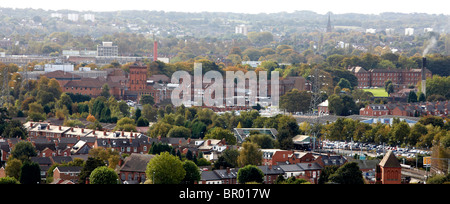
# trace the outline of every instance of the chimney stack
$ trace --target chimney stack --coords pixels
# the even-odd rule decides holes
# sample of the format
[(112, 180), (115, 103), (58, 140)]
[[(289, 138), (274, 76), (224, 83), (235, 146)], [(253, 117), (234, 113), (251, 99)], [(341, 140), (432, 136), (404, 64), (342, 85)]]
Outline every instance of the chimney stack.
[(158, 44), (156, 40), (154, 38), (154, 42), (153, 55), (153, 61), (157, 62), (155, 61), (157, 61), (158, 53)]
[(426, 74), (425, 69), (426, 71), (427, 62), (426, 57), (423, 57), (422, 62), (421, 77), (422, 77), (421, 88), (422, 93), (426, 96)]

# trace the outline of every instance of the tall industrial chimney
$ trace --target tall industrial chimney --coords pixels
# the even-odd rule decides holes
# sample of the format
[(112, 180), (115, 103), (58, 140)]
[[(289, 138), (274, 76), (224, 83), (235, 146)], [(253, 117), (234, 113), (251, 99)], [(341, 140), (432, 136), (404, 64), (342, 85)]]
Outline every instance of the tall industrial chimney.
[(158, 53), (158, 44), (156, 40), (154, 40), (153, 56), (153, 61), (157, 61)]
[(423, 57), (421, 73), (422, 80), (421, 85), (421, 89), (422, 93), (426, 96), (426, 68), (427, 64), (426, 57)]

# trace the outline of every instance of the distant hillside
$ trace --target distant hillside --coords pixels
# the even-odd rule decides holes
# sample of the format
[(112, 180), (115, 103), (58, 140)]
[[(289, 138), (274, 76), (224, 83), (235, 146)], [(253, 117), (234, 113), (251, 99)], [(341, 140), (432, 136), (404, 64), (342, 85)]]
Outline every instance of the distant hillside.
[[(20, 9), (0, 8), (0, 37), (15, 34), (24, 34), (28, 32), (47, 34), (68, 31), (75, 35), (83, 35), (87, 34), (96, 37), (117, 32), (150, 33), (155, 33), (161, 36), (178, 36), (176, 35), (203, 37), (222, 37), (234, 34), (234, 27), (241, 24), (249, 25), (249, 31), (269, 31), (275, 34), (283, 34), (297, 32), (309, 32), (326, 28), (328, 16), (309, 11), (298, 11), (290, 13), (285, 12), (269, 14), (252, 14), (212, 12), (191, 13), (181, 12), (146, 11), (87, 12), (64, 10)], [(347, 26), (360, 27), (364, 29), (371, 28), (381, 31), (392, 27), (397, 33), (403, 33), (405, 28), (410, 27), (414, 28), (419, 32), (423, 32), (424, 28), (432, 27), (434, 31), (446, 33), (450, 31), (449, 16), (418, 13), (407, 14), (403, 13), (383, 13), (375, 15), (347, 13), (349, 14), (331, 14), (331, 21), (333, 26)], [(84, 20), (83, 14), (95, 14), (95, 22)], [(79, 14), (79, 20), (75, 22), (68, 20), (68, 14)], [(62, 18), (50, 17), (55, 13), (61, 14)]]

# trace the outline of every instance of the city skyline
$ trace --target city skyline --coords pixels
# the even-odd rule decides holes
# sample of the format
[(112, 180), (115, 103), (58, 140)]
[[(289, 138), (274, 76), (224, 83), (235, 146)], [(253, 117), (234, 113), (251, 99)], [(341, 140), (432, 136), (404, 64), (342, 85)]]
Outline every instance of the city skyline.
[(225, 2), (217, 1), (198, 0), (187, 1), (175, 0), (167, 0), (162, 3), (151, 1), (130, 0), (125, 2), (119, 2), (111, 3), (103, 0), (95, 1), (82, 0), (69, 2), (67, 1), (45, 0), (36, 1), (30, 0), (13, 1), (11, 0), (1, 0), (1, 7), (8, 8), (28, 8), (50, 10), (64, 10), (89, 11), (97, 12), (108, 11), (133, 10), (153, 10), (171, 12), (171, 11), (180, 12), (222, 12), (245, 13), (253, 14), (262, 13), (295, 12), (294, 11), (308, 10), (322, 14), (330, 12), (337, 14), (348, 13), (375, 14), (386, 12), (413, 13), (442, 14), (449, 15), (450, 11), (444, 6), (438, 6), (443, 1), (437, 0), (430, 0), (425, 3), (421, 1), (390, 1), (386, 0), (372, 1), (345, 0), (341, 1), (324, 0), (308, 1), (279, 0), (275, 2), (266, 0), (260, 1), (253, 1), (255, 0), (246, 1), (230, 0)]

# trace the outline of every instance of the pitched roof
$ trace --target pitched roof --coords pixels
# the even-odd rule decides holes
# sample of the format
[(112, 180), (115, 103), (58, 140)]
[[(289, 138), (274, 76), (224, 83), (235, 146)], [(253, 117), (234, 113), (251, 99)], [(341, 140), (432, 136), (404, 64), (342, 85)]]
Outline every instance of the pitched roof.
[(81, 77), (77, 75), (73, 74), (72, 73), (59, 70), (51, 72), (49, 72), (44, 74), (47, 78), (64, 79), (74, 79), (78, 80), (82, 78)]
[(221, 178), (213, 171), (202, 171), (201, 174), (201, 179), (202, 181), (217, 180), (221, 180)]
[(82, 167), (78, 166), (59, 166), (57, 167), (53, 170), (54, 172), (57, 168), (60, 172), (69, 173), (77, 173), (81, 172)]
[(79, 87), (96, 88), (100, 88), (107, 82), (103, 82), (97, 79), (91, 78), (82, 78), (81, 80), (77, 81), (69, 81), (66, 85), (65, 83), (64, 87)]
[(156, 155), (146, 154), (138, 154), (132, 153), (131, 155), (126, 158), (125, 158), (123, 166), (120, 169), (120, 171), (126, 171), (141, 172), (145, 172), (147, 167), (148, 162)]
[(398, 160), (395, 156), (391, 150), (389, 151), (388, 151), (379, 164), (380, 166), (385, 167), (401, 168), (400, 164)]

